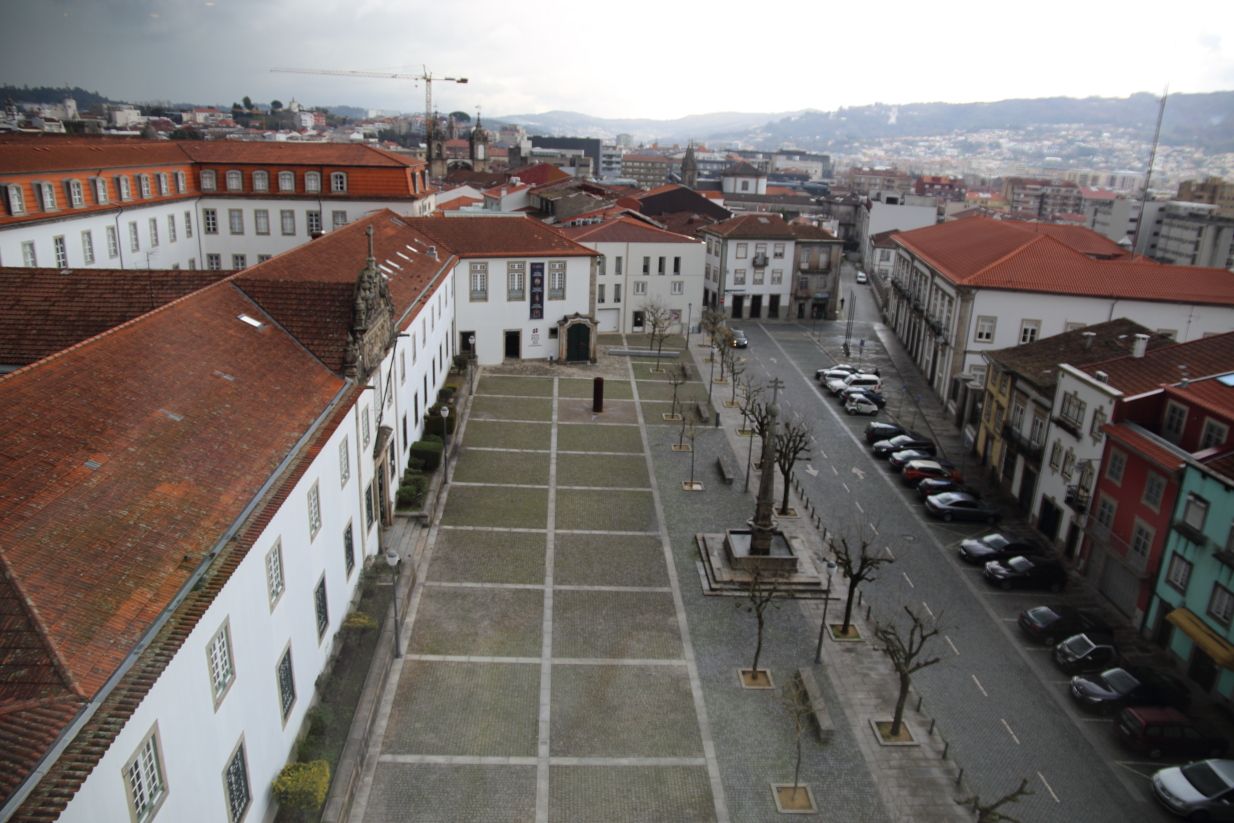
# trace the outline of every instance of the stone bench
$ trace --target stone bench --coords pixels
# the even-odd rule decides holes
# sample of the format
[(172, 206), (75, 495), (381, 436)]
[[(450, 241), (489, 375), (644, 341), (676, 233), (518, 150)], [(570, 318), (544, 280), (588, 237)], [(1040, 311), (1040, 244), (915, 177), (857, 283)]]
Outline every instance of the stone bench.
[(696, 402), (696, 413), (700, 422), (706, 424), (710, 419), (710, 410), (706, 402), (701, 400)]
[(814, 721), (820, 741), (827, 742), (836, 728), (827, 710), (822, 691), (819, 687), (812, 671), (808, 668), (803, 667), (798, 669), (798, 678), (800, 682), (810, 709), (810, 714)]
[(735, 472), (731, 464), (724, 455), (719, 455), (716, 461), (718, 471), (725, 483), (729, 485), (733, 484), (735, 476)]

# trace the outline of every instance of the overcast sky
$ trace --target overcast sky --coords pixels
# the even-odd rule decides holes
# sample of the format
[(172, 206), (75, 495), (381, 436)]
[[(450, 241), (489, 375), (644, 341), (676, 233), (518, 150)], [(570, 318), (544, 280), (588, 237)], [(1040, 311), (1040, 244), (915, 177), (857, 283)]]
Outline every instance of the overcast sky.
[(6, 35), (0, 54), (0, 82), (35, 85), (78, 85), (117, 99), (230, 103), (247, 95), (259, 102), (295, 98), (309, 105), (345, 104), (410, 111), (423, 109), (423, 88), (407, 81), (272, 74), (275, 66), (419, 72), (422, 65), (438, 76), (467, 76), (468, 86), (434, 83), (435, 107), (442, 112), (480, 107), (486, 115), (521, 114), (567, 109), (603, 117), (669, 118), (718, 111), (774, 112), (872, 103), (961, 102), (1049, 96), (1122, 96), (1136, 92), (1234, 90), (1234, 0), (1036, 0), (1032, 2), (781, 0), (768, 3), (512, 0), (0, 0), (0, 28)]

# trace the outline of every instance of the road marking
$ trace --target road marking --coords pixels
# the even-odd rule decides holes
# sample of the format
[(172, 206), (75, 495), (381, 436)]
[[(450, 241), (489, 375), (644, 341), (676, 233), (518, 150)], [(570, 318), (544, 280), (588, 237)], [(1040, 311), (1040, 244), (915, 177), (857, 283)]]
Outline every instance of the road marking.
[(878, 528), (877, 528), (876, 524), (875, 524), (871, 522), (869, 525), (875, 536), (878, 536), (879, 534)]
[(861, 505), (860, 502), (855, 500), (854, 504), (858, 511), (864, 514), (864, 509)]
[(805, 470), (807, 474), (813, 477), (817, 477), (820, 472), (811, 465), (813, 464), (807, 464)]
[(902, 572), (903, 577), (907, 581), (911, 588), (915, 588), (915, 586), (907, 574), (908, 573)]
[(1001, 723), (1003, 724), (1006, 729), (1017, 745), (1020, 745), (1020, 741), (1005, 719), (1000, 718)]
[(945, 640), (952, 650), (956, 656), (960, 655), (958, 649), (948, 635), (944, 635)]
[(1056, 803), (1060, 803), (1061, 802), (1056, 794), (1042, 773), (1038, 770), (1037, 775), (1045, 786), (1047, 790)]
[(847, 484), (847, 483), (842, 482), (842, 485), (844, 489), (847, 494), (851, 494), (851, 490)]
[(865, 480), (865, 472), (856, 466), (851, 467), (851, 472), (856, 475), (859, 480)]
[(838, 471), (833, 464), (831, 467), (831, 469), (836, 476), (840, 475), (839, 474)]
[(885, 550), (887, 554), (891, 559), (894, 562), (896, 558), (895, 557), (890, 546), (885, 546)]
[[(975, 674), (971, 674), (970, 676), (977, 687), (984, 697), (988, 698), (989, 696), (987, 692), (982, 685)], [(1008, 729), (1010, 731), (1009, 726)], [(1012, 736), (1014, 737), (1014, 733)]]
[(922, 605), (925, 610), (929, 615), (932, 620), (936, 620), (937, 618), (928, 605), (925, 601), (922, 601)]

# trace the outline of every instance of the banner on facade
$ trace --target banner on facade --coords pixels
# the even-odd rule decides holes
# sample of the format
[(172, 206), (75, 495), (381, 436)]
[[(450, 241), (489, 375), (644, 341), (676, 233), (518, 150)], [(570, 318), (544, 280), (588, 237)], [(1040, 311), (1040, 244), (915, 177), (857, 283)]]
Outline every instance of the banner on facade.
[(544, 284), (545, 272), (543, 263), (531, 263), (530, 284), (530, 319), (535, 320), (543, 319), (544, 303)]

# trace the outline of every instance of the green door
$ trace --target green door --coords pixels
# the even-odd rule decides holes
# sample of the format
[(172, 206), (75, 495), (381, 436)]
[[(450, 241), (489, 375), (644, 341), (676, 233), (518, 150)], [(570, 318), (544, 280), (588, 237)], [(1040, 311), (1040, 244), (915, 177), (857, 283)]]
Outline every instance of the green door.
[(586, 323), (577, 323), (569, 327), (567, 335), (567, 346), (566, 359), (571, 362), (588, 361), (590, 350), (590, 329)]

